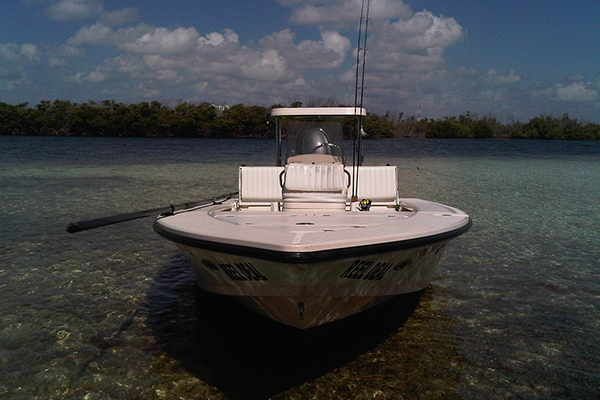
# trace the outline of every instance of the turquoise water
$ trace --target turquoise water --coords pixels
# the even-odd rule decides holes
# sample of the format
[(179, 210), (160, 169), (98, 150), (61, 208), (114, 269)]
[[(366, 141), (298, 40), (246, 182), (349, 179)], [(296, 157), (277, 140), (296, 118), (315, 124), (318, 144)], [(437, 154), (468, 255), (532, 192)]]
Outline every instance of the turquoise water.
[(318, 339), (302, 336), (222, 300), (197, 293), (189, 267), (174, 246), (154, 234), (149, 218), (71, 235), (64, 231), (68, 222), (200, 199), (236, 190), (238, 165), (273, 164), (274, 143), (265, 140), (0, 137), (0, 212), (3, 220), (0, 236), (0, 397), (10, 399), (267, 399), (345, 398), (350, 399), (588, 399), (600, 397), (600, 348), (596, 342), (600, 327), (600, 143), (484, 140), (382, 140), (365, 142), (366, 164), (398, 164), (402, 197), (421, 197), (455, 206), (472, 215), (474, 229), (453, 242), (438, 268), (432, 286), (417, 295), (407, 296), (321, 334)]

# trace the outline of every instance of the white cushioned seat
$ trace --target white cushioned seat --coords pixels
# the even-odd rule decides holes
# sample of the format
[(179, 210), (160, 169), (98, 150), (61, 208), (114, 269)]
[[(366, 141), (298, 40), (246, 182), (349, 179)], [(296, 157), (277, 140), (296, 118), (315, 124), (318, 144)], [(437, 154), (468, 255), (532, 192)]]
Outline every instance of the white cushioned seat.
[(269, 203), (282, 201), (282, 190), (279, 181), (279, 176), (283, 170), (283, 167), (264, 167), (262, 166), (252, 167), (243, 166), (239, 168), (239, 200), (240, 204), (249, 203)]
[[(357, 195), (359, 199), (368, 199), (375, 203), (392, 203), (396, 201), (398, 185), (397, 176), (397, 166), (360, 166), (358, 170), (358, 191)], [(348, 194), (352, 195), (354, 184), (352, 184)]]
[(347, 191), (349, 184), (348, 175), (344, 170), (343, 164), (334, 163), (326, 164), (314, 164), (292, 163), (285, 166), (285, 172), (283, 178), (283, 208), (291, 209), (310, 208), (345, 209), (347, 198)]

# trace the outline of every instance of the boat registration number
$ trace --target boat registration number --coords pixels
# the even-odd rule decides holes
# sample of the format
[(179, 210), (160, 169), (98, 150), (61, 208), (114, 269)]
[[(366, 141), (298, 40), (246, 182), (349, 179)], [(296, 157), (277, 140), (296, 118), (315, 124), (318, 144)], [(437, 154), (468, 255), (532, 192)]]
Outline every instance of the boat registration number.
[(351, 279), (374, 280), (382, 280), (385, 274), (393, 265), (393, 263), (387, 263), (362, 260), (357, 260), (341, 274), (340, 278)]

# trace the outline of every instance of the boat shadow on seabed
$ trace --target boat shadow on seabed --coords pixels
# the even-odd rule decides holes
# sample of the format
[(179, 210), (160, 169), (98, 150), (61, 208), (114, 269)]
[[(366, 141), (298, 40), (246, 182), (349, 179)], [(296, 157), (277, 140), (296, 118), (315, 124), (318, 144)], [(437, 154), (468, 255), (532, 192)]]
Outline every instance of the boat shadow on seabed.
[(381, 343), (405, 324), (417, 307), (424, 291), (399, 296), (383, 304), (351, 317), (308, 330), (298, 330), (263, 317), (224, 297), (207, 293), (197, 287), (188, 262), (181, 256), (175, 256), (158, 273), (147, 295), (148, 323), (160, 347), (187, 371), (202, 381), (215, 387), (230, 399), (266, 399), (321, 376), (345, 364)]

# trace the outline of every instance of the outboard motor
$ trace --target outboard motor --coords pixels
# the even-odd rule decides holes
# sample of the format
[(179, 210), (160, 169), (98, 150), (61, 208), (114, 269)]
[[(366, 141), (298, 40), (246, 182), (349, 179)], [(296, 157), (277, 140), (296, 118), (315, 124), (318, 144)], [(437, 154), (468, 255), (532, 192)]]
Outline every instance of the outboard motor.
[(322, 154), (338, 156), (342, 156), (342, 152), (339, 146), (331, 142), (327, 133), (322, 128), (315, 127), (304, 130), (300, 134), (296, 142), (296, 154)]

